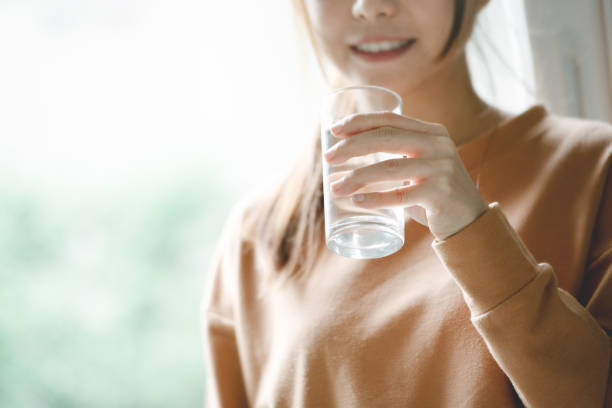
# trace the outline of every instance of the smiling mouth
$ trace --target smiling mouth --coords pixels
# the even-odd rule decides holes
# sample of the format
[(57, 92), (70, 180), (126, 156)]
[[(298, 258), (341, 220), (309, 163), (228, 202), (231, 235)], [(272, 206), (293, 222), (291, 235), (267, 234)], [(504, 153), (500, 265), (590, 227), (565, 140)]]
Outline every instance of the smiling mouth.
[(355, 58), (363, 63), (370, 65), (373, 64), (382, 64), (391, 63), (399, 59), (408, 52), (417, 41), (415, 38), (404, 40), (405, 41), (387, 42), (383, 41), (375, 43), (368, 43), (350, 46), (351, 53)]
[(384, 41), (360, 44), (358, 45), (350, 45), (351, 50), (357, 53), (364, 54), (377, 55), (388, 54), (392, 54), (398, 51), (406, 49), (410, 47), (416, 42), (416, 38), (412, 38), (407, 40), (401, 41)]

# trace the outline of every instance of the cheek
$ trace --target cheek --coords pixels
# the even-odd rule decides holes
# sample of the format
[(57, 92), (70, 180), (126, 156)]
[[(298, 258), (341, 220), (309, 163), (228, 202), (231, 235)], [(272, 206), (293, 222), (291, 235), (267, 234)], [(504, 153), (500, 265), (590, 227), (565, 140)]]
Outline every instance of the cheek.
[(438, 56), (445, 46), (450, 34), (454, 16), (454, 0), (413, 0), (411, 8), (411, 12), (418, 30), (421, 43), (425, 51), (433, 58)]
[(348, 52), (348, 47), (346, 43), (347, 25), (350, 18), (350, 6), (346, 1), (330, 0), (305, 0), (305, 6), (308, 17), (310, 21), (314, 37), (320, 49), (330, 60), (334, 61), (338, 64), (345, 60)]
[(339, 35), (342, 18), (341, 11), (340, 2), (324, 0), (305, 0), (305, 6), (308, 17), (311, 23), (312, 28), (315, 35), (324, 39), (337, 37)]

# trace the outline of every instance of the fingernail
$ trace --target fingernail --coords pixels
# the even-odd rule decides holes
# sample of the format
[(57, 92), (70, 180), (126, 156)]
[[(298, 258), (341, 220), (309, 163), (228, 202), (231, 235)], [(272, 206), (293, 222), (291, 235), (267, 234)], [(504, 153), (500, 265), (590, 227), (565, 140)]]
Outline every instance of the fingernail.
[(334, 134), (338, 134), (342, 132), (343, 127), (342, 123), (337, 123), (331, 126), (331, 130)]
[(356, 202), (360, 202), (364, 201), (365, 197), (363, 194), (358, 194), (353, 196), (353, 200)]
[(335, 154), (337, 150), (337, 148), (335, 147), (333, 147), (329, 149), (324, 153), (324, 156), (328, 159), (332, 159)]

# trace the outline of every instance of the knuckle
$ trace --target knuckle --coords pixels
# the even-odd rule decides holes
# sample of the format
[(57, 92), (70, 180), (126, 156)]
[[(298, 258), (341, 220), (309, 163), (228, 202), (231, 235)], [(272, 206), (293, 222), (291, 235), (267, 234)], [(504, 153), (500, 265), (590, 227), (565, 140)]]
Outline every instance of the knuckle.
[(408, 200), (408, 193), (409, 193), (407, 189), (403, 189), (397, 188), (393, 190), (394, 200), (396, 202), (401, 204), (407, 202)]
[(404, 199), (404, 195), (401, 189), (394, 189), (393, 192), (394, 197), (394, 201), (398, 203), (402, 203)]
[(383, 126), (375, 129), (374, 133), (375, 137), (383, 139), (388, 139), (392, 137), (393, 135), (393, 130), (391, 127), (387, 126)]
[(411, 191), (408, 189), (404, 189), (402, 190), (401, 191), (401, 202), (403, 203), (407, 203), (409, 202), (410, 194)]

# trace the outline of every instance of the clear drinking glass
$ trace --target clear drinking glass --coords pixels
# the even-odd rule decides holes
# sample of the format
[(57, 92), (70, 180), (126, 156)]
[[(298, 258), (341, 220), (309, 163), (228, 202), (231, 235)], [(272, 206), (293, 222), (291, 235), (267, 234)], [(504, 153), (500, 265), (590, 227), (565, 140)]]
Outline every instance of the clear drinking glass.
[[(381, 152), (355, 157), (342, 163), (330, 164), (322, 156), (323, 176), (324, 210), (326, 244), (329, 249), (342, 256), (358, 259), (380, 258), (392, 254), (404, 245), (404, 211), (403, 207), (371, 209), (367, 209), (354, 205), (350, 196), (342, 197), (333, 197), (329, 185), (342, 177), (351, 170), (394, 158), (401, 158), (403, 155)], [(392, 90), (376, 86), (352, 86), (338, 89), (323, 98), (320, 112), (321, 134), (321, 147), (323, 153), (336, 143), (342, 139), (335, 137), (330, 130), (331, 125), (347, 116), (357, 113), (368, 113), (386, 111), (402, 114), (402, 98)], [(391, 190), (404, 184), (400, 181), (389, 181), (369, 184), (352, 194)]]

